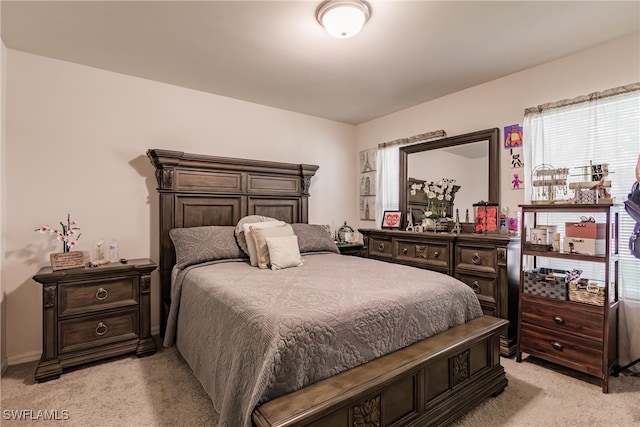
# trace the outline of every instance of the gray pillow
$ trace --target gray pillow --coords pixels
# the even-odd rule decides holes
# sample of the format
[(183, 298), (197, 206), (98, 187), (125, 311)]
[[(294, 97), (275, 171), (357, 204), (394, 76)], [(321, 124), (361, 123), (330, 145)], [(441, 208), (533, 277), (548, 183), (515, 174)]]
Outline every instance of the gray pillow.
[(198, 263), (223, 259), (242, 258), (246, 257), (237, 244), (234, 233), (235, 226), (203, 226), (201, 227), (179, 228), (170, 230), (169, 234), (174, 244), (176, 255), (176, 264), (182, 267)]
[(338, 247), (324, 227), (322, 225), (299, 223), (291, 224), (291, 225), (296, 236), (297, 234), (300, 253), (317, 252), (330, 252), (339, 253)]

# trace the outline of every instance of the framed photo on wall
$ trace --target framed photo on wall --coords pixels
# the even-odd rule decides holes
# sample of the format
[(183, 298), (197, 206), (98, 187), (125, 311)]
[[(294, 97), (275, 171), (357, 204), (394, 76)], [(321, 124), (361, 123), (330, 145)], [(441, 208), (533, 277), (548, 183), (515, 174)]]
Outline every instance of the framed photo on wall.
[(401, 222), (401, 215), (402, 217), (401, 211), (397, 210), (392, 211), (384, 211), (382, 225), (381, 224), (382, 229), (399, 229)]
[(359, 183), (360, 205), (360, 220), (365, 221), (375, 221), (375, 207), (376, 185), (376, 164), (377, 148), (366, 149), (359, 152)]

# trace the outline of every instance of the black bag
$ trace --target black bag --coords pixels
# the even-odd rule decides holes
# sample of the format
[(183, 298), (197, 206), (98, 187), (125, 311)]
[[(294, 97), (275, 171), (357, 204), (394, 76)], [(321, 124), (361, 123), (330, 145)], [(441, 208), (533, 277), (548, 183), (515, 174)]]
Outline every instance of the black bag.
[(634, 230), (634, 232), (631, 236), (629, 242), (629, 249), (631, 254), (635, 257), (640, 259), (640, 223), (636, 223)]
[(640, 182), (635, 182), (628, 196), (628, 200), (624, 202), (627, 213), (633, 218), (636, 223), (633, 234), (631, 235), (629, 243), (629, 250), (633, 256), (640, 259)]

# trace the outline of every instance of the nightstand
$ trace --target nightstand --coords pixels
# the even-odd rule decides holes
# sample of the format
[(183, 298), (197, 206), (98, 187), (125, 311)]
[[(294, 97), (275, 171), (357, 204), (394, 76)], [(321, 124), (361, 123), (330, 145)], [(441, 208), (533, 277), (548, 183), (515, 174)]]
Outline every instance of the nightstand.
[(359, 243), (344, 243), (342, 244), (338, 243), (337, 245), (341, 254), (343, 255), (360, 256), (362, 255), (363, 244)]
[(150, 275), (157, 265), (148, 259), (133, 259), (126, 264), (113, 263), (97, 267), (54, 271), (49, 267), (42, 268), (33, 278), (43, 285), (43, 353), (35, 374), (35, 379), (39, 382), (56, 379), (68, 368), (124, 354), (133, 353), (140, 357), (155, 353), (156, 345), (150, 333)]

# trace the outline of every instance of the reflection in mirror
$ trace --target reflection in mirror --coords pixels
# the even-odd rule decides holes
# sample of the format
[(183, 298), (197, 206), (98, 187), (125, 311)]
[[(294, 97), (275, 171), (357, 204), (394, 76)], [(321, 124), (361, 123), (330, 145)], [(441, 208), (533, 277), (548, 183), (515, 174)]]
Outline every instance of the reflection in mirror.
[[(488, 200), (488, 141), (481, 141), (468, 144), (414, 153), (408, 156), (408, 184), (410, 188), (409, 201), (409, 210), (413, 213), (414, 222), (420, 222), (421, 204), (431, 212), (434, 219), (444, 216), (438, 207), (439, 202), (446, 207), (446, 216), (452, 219), (456, 209), (459, 209), (461, 221), (465, 221), (465, 214), (468, 209), (469, 215), (473, 215), (472, 205), (481, 200)], [(426, 183), (418, 191), (415, 184)], [(452, 186), (445, 185), (452, 180)]]
[[(444, 216), (455, 219), (455, 210), (458, 209), (461, 222), (467, 222), (467, 210), (469, 215), (469, 220), (473, 221), (473, 204), (482, 201), (499, 201), (499, 179), (498, 160), (499, 152), (498, 129), (495, 128), (404, 147), (400, 148), (400, 207), (405, 213), (410, 212), (415, 223), (420, 223), (424, 216), (423, 211), (432, 212), (432, 218), (439, 218)], [(448, 203), (434, 204), (438, 199), (446, 199), (447, 190), (438, 191), (446, 187), (446, 180), (454, 181), (449, 187), (452, 200)]]

